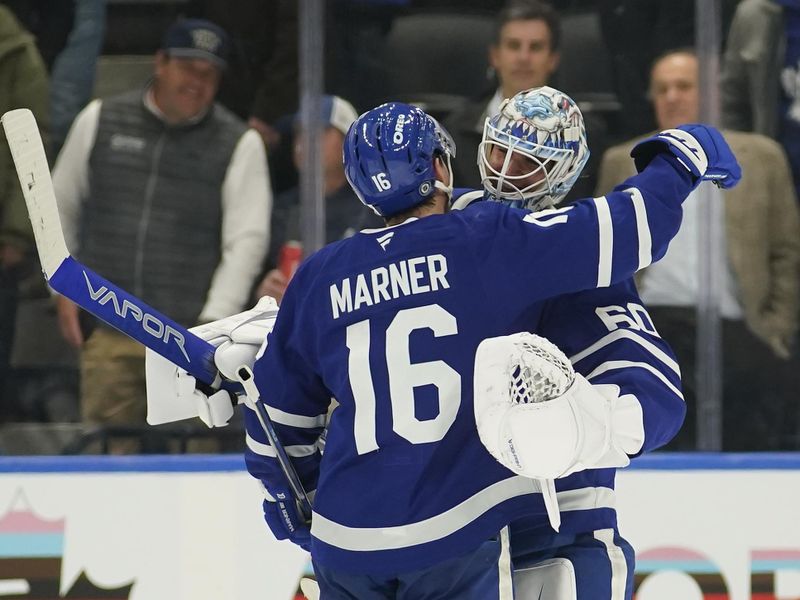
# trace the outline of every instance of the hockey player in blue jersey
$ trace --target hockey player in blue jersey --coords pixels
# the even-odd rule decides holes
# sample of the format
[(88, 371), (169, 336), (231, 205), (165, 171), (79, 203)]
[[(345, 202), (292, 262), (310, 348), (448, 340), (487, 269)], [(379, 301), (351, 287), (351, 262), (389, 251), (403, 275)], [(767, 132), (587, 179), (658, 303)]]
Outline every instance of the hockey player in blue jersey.
[[(514, 423), (520, 438), (499, 439), (494, 429), (484, 437), (488, 448), (516, 473), (555, 477), (558, 530), (554, 532), (552, 515), (538, 514), (515, 521), (510, 528), (517, 598), (557, 600), (620, 600), (632, 598), (634, 554), (630, 544), (619, 535), (614, 505), (614, 467), (624, 466), (631, 457), (661, 446), (673, 437), (683, 421), (685, 408), (680, 390), (680, 370), (670, 349), (659, 336), (630, 279), (604, 287), (561, 296), (545, 301), (522, 327), (550, 339), (570, 357), (578, 374), (570, 402), (548, 414), (520, 415), (518, 406), (508, 405), (500, 413)], [(483, 193), (464, 193), (455, 198), (455, 206), (470, 211), (476, 200), (487, 199), (531, 210), (539, 223), (554, 226), (573, 209), (556, 207), (577, 179), (589, 156), (581, 112), (571, 99), (559, 91), (546, 87), (525, 91), (504, 102), (498, 114), (487, 119), (477, 161), (485, 188)], [(591, 424), (597, 414), (582, 414), (599, 392), (614, 409), (620, 456), (600, 458), (593, 464), (576, 464), (571, 449), (558, 453), (564, 439), (590, 439), (594, 435), (605, 435), (602, 423)], [(684, 135), (698, 130), (691, 126), (648, 139), (634, 152), (640, 172), (645, 164), (641, 150), (651, 151), (653, 143), (684, 144)], [(520, 460), (529, 461), (524, 470), (498, 452), (501, 442), (514, 444)], [(630, 179), (614, 191), (628, 194), (632, 203), (640, 202), (644, 191)], [(687, 169), (696, 174), (698, 153), (675, 153), (675, 158)], [(739, 176), (730, 176), (723, 185), (734, 185)]]
[[(680, 203), (700, 180), (713, 178), (730, 185), (738, 178), (736, 163), (717, 131), (701, 126), (648, 141), (636, 153), (642, 172), (606, 198), (588, 200), (544, 217), (489, 201), (446, 215), (450, 189), (448, 157), (452, 150), (444, 132), (425, 113), (403, 104), (389, 104), (365, 113), (352, 127), (345, 144), (346, 173), (360, 198), (388, 221), (385, 229), (365, 230), (306, 259), (288, 289), (264, 355), (255, 364), (256, 383), (303, 483), (315, 496), (310, 533), (291, 502), (274, 502), (289, 495), (284, 477), (252, 411), (247, 411), (248, 468), (266, 487), (265, 515), (274, 535), (310, 546), (323, 598), (476, 598), (509, 597), (503, 579), (505, 524), (527, 515), (541, 519), (546, 512), (539, 482), (513, 474), (487, 453), (474, 426), (472, 378), (476, 348), (482, 339), (510, 334), (545, 319), (548, 299), (568, 292), (621, 283), (662, 254), (680, 222)], [(614, 431), (614, 406), (631, 406), (609, 394), (607, 418), (597, 443), (584, 443), (557, 467), (576, 471), (613, 455), (612, 466), (626, 465), (636, 432)], [(599, 490), (593, 499), (581, 493), (558, 499), (565, 515), (574, 507), (603, 511), (608, 499)], [(324, 458), (320, 456), (318, 441), (331, 398), (339, 402), (329, 424)], [(610, 305), (609, 322), (624, 320)], [(548, 469), (531, 475), (557, 475)]]
[[(475, 450), (476, 433), (463, 420), (469, 409), (472, 355), (479, 330), (517, 331), (539, 322), (542, 333), (587, 329), (587, 336), (561, 336), (566, 349), (580, 347), (596, 330), (587, 319), (576, 319), (557, 302), (537, 303), (546, 293), (616, 282), (661, 254), (679, 219), (678, 203), (701, 178), (716, 178), (729, 185), (738, 178), (735, 162), (716, 131), (695, 127), (700, 143), (678, 131), (682, 146), (673, 139), (655, 139), (643, 146), (637, 159), (645, 173), (628, 181), (638, 192), (613, 193), (607, 200), (590, 200), (567, 211), (531, 215), (483, 203), (462, 213), (403, 222), (387, 229), (361, 232), (357, 249), (335, 246), (319, 254), (327, 259), (311, 280), (329, 279), (319, 315), (311, 310), (309, 287), (294, 298), (291, 311), (298, 325), (283, 317), (256, 372), (261, 389), (307, 487), (318, 490), (314, 519), (314, 557), (319, 573), (377, 573), (398, 585), (402, 575), (434, 588), (444, 582), (436, 575), (447, 572), (445, 597), (493, 597), (501, 583), (496, 564), (487, 579), (453, 582), (453, 573), (471, 571), (468, 550), (478, 544), (479, 564), (502, 554), (501, 543), (486, 538), (516, 514), (531, 512), (535, 540), (546, 539), (548, 523), (539, 484), (501, 469), (497, 482), (496, 462), (484, 472), (486, 453)], [(359, 121), (364, 140), (348, 154), (351, 178), (367, 203), (389, 215), (405, 207), (428, 212), (417, 204), (429, 195), (427, 206), (435, 213), (445, 210), (448, 177), (446, 136), (424, 114), (400, 104), (365, 114)], [(270, 491), (264, 512), (275, 535), (309, 546), (309, 532), (288, 503), (270, 501), (288, 496), (286, 485), (252, 411), (248, 410), (248, 465)], [(259, 346), (257, 320), (274, 321), (275, 305), (265, 305), (197, 331), (219, 347), (215, 359), (222, 373), (230, 373), (242, 359), (242, 345)], [(205, 396), (178, 375), (178, 397), (203, 406), (199, 415), (210, 424), (221, 425), (231, 413), (223, 393)], [(318, 449), (315, 441), (324, 422), (323, 407), (333, 395), (344, 404), (334, 414), (323, 472), (317, 487)], [(626, 444), (637, 435), (621, 429), (599, 444), (619, 467), (627, 461)], [(638, 308), (629, 306), (606, 305), (603, 320), (611, 331), (622, 323), (643, 324)], [(586, 489), (560, 496), (566, 532), (587, 500)], [(574, 471), (598, 455), (598, 445), (583, 444), (587, 452), (569, 457)], [(299, 354), (302, 339), (321, 334), (331, 352), (321, 352), (319, 343)], [(601, 482), (588, 508), (596, 509), (609, 501)], [(606, 387), (600, 386), (609, 397), (604, 406), (635, 407), (635, 403), (620, 401)], [(331, 334), (340, 318), (346, 352), (342, 353)], [(381, 329), (381, 313), (376, 306), (393, 315), (385, 334)], [(592, 348), (587, 348), (572, 360), (596, 361)], [(395, 597), (390, 593), (361, 591), (353, 597)], [(598, 344), (599, 348), (629, 334), (623, 329)], [(342, 369), (329, 381), (313, 369)], [(376, 360), (375, 345), (386, 345), (385, 358)], [(595, 371), (616, 371), (617, 364), (600, 364)], [(383, 257), (389, 267), (365, 268)], [(462, 596), (454, 596), (455, 585), (465, 585)], [(688, 147), (697, 152), (696, 161), (685, 155)], [(341, 585), (364, 584), (358, 576)], [(585, 313), (594, 319), (595, 301)], [(448, 308), (455, 312), (474, 316), (458, 319)], [(430, 244), (437, 252), (424, 254)]]

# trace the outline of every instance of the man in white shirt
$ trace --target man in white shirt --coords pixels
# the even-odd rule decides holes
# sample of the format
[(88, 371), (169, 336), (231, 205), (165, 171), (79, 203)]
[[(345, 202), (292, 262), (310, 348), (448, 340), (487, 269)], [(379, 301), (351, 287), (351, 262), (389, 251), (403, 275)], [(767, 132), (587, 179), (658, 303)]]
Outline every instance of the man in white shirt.
[[(54, 168), (53, 180), (68, 249), (90, 268), (187, 326), (220, 318), (243, 310), (267, 248), (271, 196), (265, 151), (260, 136), (214, 100), (228, 52), (228, 35), (212, 22), (194, 19), (177, 21), (166, 33), (162, 47), (156, 54), (154, 76), (145, 88), (91, 103), (77, 116)], [(100, 325), (94, 329), (67, 298), (57, 298), (59, 325), (65, 338), (81, 350), (82, 419), (88, 424), (137, 425), (145, 423), (144, 348), (120, 333)], [(115, 449), (122, 452), (136, 448), (126, 444)]]
[[(725, 258), (717, 273), (718, 277), (723, 346), (723, 449), (741, 451), (790, 449), (797, 443), (796, 388), (791, 390), (799, 372), (786, 360), (798, 356), (792, 350), (797, 329), (800, 238), (797, 202), (786, 157), (778, 144), (762, 135), (724, 130), (723, 133), (742, 166), (743, 176), (739, 186), (721, 193), (715, 200), (722, 203), (722, 221), (711, 228), (718, 256)], [(684, 221), (664, 258), (644, 271), (636, 283), (660, 334), (673, 348), (680, 362), (688, 418), (672, 445), (677, 449), (695, 449), (695, 313), (700, 288), (698, 266), (702, 250), (698, 199), (691, 194), (684, 205)], [(678, 124), (699, 120), (698, 60), (691, 48), (671, 51), (656, 59), (651, 70), (650, 93), (659, 129), (673, 128)], [(618, 181), (635, 172), (630, 150), (638, 140), (632, 140), (609, 149), (603, 157), (595, 195), (607, 194)]]

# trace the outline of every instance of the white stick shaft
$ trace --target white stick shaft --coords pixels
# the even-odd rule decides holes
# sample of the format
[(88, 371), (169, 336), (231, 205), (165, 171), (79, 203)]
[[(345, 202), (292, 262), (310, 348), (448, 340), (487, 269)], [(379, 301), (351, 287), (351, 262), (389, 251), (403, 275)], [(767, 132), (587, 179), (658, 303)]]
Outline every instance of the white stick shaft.
[(40, 259), (45, 275), (48, 281), (68, 254), (64, 239), (48, 163), (36, 121), (31, 111), (27, 109), (17, 109), (5, 113), (2, 117), (2, 123), (20, 181), (32, 226)]

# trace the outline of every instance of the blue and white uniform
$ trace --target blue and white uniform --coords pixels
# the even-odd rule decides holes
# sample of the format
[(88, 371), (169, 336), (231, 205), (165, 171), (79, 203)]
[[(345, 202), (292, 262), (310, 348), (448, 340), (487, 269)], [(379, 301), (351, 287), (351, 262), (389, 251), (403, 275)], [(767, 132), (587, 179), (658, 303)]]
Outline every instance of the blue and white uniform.
[[(616, 362), (653, 362), (653, 348), (673, 359), (657, 337), (644, 333), (630, 340), (624, 327), (598, 335), (604, 322), (595, 316), (592, 330), (567, 338), (557, 325), (575, 317), (551, 297), (601, 286), (617, 302), (613, 287), (629, 285), (631, 274), (663, 255), (681, 220), (680, 204), (696, 181), (672, 156), (660, 155), (641, 173), (604, 198), (590, 199), (565, 208), (532, 214), (496, 203), (482, 202), (461, 212), (408, 220), (398, 226), (366, 231), (321, 249), (301, 266), (287, 291), (266, 351), (253, 368), (260, 393), (306, 489), (315, 491), (311, 550), (316, 564), (357, 574), (397, 573), (423, 568), (473, 551), (511, 522), (525, 517), (544, 526), (547, 522), (538, 482), (512, 474), (491, 457), (478, 438), (473, 418), (472, 379), (475, 351), (481, 340), (551, 323), (538, 331), (562, 347), (593, 382), (610, 382), (619, 371)], [(564, 532), (614, 528), (613, 469), (579, 473), (558, 482)], [(682, 414), (676, 373), (666, 377), (675, 391), (668, 399), (661, 379), (642, 366), (639, 396), (648, 432), (644, 450), (665, 442), (679, 426)], [(283, 486), (283, 476), (253, 412), (247, 410), (247, 469), (268, 488)], [(317, 447), (331, 398), (340, 404), (331, 417), (323, 458)], [(589, 300), (585, 307), (595, 310), (599, 303)], [(612, 353), (594, 351), (593, 343)]]
[[(681, 390), (680, 369), (670, 348), (660, 337), (639, 296), (632, 278), (608, 287), (567, 294), (548, 300), (521, 328), (545, 337), (553, 342), (569, 356), (576, 371), (595, 384), (617, 384), (620, 388), (620, 395), (631, 394), (641, 406), (642, 426), (645, 436), (640, 453), (658, 448), (672, 439), (682, 424), (686, 411)], [(616, 469), (590, 469), (555, 481), (562, 522), (558, 534), (552, 530), (546, 513), (526, 517), (511, 524), (511, 552), (515, 568), (528, 568), (547, 560), (562, 558), (570, 562), (578, 600), (622, 600), (632, 595), (634, 555), (631, 545), (618, 534), (615, 506), (614, 482)], [(472, 210), (484, 196), (479, 192), (456, 190), (454, 202), (467, 210)]]
[[(650, 451), (667, 443), (680, 428), (686, 412), (681, 392), (680, 371), (671, 349), (659, 336), (639, 298), (631, 279), (609, 287), (570, 294), (548, 301), (539, 319), (530, 330), (553, 341), (569, 356), (576, 370), (594, 384), (617, 384), (621, 394), (632, 394), (641, 406), (642, 423), (645, 436), (641, 452)], [(589, 469), (555, 481), (562, 522), (559, 534), (552, 532), (546, 514), (527, 518), (514, 522), (511, 528), (511, 549), (515, 567), (526, 567), (552, 556), (562, 556), (573, 562), (578, 600), (621, 600), (631, 597), (633, 580), (633, 551), (617, 530), (614, 484), (616, 469)]]

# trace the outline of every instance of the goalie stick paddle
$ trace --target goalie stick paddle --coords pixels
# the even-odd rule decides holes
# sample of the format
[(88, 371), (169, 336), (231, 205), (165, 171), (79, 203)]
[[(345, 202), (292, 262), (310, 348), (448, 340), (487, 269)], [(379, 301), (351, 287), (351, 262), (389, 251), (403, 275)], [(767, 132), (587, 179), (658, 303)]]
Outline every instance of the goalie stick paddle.
[[(108, 324), (154, 351), (207, 385), (215, 388), (240, 389), (240, 385), (222, 379), (214, 363), (214, 346), (129, 293), (103, 278), (70, 256), (64, 238), (48, 163), (36, 121), (29, 109), (17, 109), (5, 113), (1, 119), (23, 193), (33, 230), (36, 245), (45, 278), (52, 288)], [(275, 433), (272, 423), (262, 402), (258, 401), (256, 412), (300, 506), (310, 518), (310, 505), (297, 475)]]

